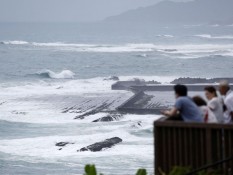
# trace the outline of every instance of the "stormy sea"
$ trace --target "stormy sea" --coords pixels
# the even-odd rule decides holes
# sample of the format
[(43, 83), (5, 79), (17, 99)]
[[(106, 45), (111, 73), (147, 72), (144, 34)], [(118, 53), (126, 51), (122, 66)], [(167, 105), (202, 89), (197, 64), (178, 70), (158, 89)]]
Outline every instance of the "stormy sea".
[[(149, 81), (153, 80), (162, 84), (169, 84), (174, 80), (182, 77), (201, 78), (207, 80), (211, 78), (233, 77), (233, 25), (209, 25), (205, 24), (168, 26), (128, 26), (97, 24), (83, 24), (61, 23), (50, 24), (30, 23), (1, 23), (0, 38), (0, 168), (0, 175), (73, 175), (84, 174), (84, 164), (95, 164), (99, 172), (106, 175), (129, 174), (134, 174), (138, 168), (146, 168), (149, 174), (153, 174), (154, 153), (153, 122), (162, 116), (158, 114), (149, 114), (145, 115), (125, 113), (119, 113), (116, 109), (135, 94), (128, 90), (112, 90), (111, 85), (119, 81)], [(94, 151), (82, 149), (92, 144), (105, 141), (112, 138), (117, 140), (112, 147)], [(174, 101), (172, 93), (163, 93), (162, 105), (171, 106)], [(101, 120), (109, 116), (111, 121)], [(160, 102), (157, 98), (156, 93), (154, 99)], [(162, 96), (158, 91), (157, 95)]]

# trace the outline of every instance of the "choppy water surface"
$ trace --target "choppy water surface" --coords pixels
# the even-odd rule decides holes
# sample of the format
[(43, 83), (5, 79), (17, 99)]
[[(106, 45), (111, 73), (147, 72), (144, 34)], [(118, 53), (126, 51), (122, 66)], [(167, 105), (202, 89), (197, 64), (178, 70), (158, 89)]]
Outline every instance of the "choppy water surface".
[[(158, 27), (142, 26), (137, 28), (129, 27), (125, 29), (97, 25), (57, 24), (1, 24), (0, 39), (0, 163), (0, 174), (8, 175), (21, 174), (82, 174), (84, 165), (88, 163), (93, 163), (97, 165), (99, 171), (106, 174), (134, 174), (138, 168), (146, 168), (149, 173), (153, 174), (153, 121), (161, 117), (154, 115), (136, 115), (130, 114), (124, 115), (115, 122), (93, 123), (95, 119), (105, 116), (133, 95), (132, 92), (122, 91), (111, 91), (111, 85), (116, 81), (104, 80), (110, 76), (117, 76), (122, 80), (129, 80), (136, 77), (147, 80), (155, 80), (166, 84), (179, 77), (202, 77), (206, 78), (219, 77), (231, 77), (233, 73), (233, 26), (170, 26)], [(113, 137), (121, 137), (123, 142), (109, 149), (99, 152), (76, 152), (80, 148)], [(100, 106), (102, 104), (109, 104), (105, 109), (93, 115), (86, 116), (83, 120), (73, 118)], [(74, 143), (68, 145), (61, 150), (54, 145), (60, 141)], [(166, 102), (171, 103), (173, 95), (168, 93)], [(68, 112), (63, 112), (71, 108)]]

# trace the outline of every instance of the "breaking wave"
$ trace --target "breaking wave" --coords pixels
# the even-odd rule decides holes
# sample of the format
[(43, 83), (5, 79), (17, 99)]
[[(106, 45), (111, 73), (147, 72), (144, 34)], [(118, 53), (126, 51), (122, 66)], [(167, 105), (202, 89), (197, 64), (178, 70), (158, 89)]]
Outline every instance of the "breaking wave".
[(38, 75), (41, 77), (45, 78), (60, 79), (70, 79), (74, 78), (75, 75), (76, 74), (69, 70), (63, 70), (59, 73), (56, 73), (50, 70), (45, 70), (41, 71), (35, 74)]

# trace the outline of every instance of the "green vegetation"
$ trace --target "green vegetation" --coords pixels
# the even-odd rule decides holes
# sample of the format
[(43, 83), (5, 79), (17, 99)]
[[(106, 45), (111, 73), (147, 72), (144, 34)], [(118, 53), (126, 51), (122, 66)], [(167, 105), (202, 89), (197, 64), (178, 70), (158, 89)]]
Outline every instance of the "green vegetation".
[[(183, 167), (175, 166), (168, 174), (164, 173), (161, 169), (159, 170), (160, 174), (161, 175), (185, 175), (191, 171), (191, 168), (187, 167)], [(96, 169), (95, 166), (96, 165), (86, 165), (85, 168), (85, 174), (83, 175), (103, 175), (102, 173), (98, 174)], [(208, 173), (203, 171), (195, 174), (198, 175), (220, 175), (220, 174), (214, 171), (209, 171)], [(136, 175), (147, 175), (147, 173), (146, 169), (139, 169), (136, 173)]]
[[(95, 165), (86, 165), (85, 168), (85, 174), (83, 175), (98, 175), (97, 173), (97, 171), (95, 167)], [(147, 175), (147, 173), (145, 169), (139, 169), (136, 174), (137, 175)], [(103, 175), (104, 174), (99, 174), (99, 175)]]

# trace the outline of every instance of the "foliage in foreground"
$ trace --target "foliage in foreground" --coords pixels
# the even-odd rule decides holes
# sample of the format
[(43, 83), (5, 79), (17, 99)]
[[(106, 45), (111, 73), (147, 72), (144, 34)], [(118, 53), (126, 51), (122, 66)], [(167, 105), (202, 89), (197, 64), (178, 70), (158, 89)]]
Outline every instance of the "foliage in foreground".
[[(191, 171), (191, 168), (187, 167), (181, 167), (175, 166), (168, 174), (164, 173), (162, 170), (158, 170), (160, 171), (160, 175), (185, 175)], [(95, 167), (95, 165), (86, 165), (85, 168), (85, 174), (83, 175), (98, 175), (97, 171)], [(214, 172), (209, 172), (207, 173), (203, 171), (195, 174), (198, 175), (219, 175), (218, 173)], [(147, 171), (144, 169), (139, 169), (136, 173), (136, 175), (147, 175)], [(104, 175), (100, 173), (99, 175)]]
[[(95, 165), (86, 165), (85, 168), (85, 174), (83, 175), (98, 175), (97, 173), (97, 171), (95, 167)], [(137, 175), (147, 175), (147, 171), (144, 169), (139, 169), (136, 174)], [(104, 174), (99, 174), (99, 175), (103, 175)]]

